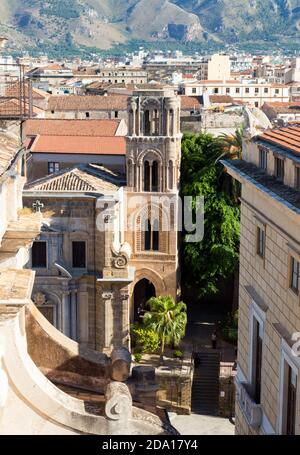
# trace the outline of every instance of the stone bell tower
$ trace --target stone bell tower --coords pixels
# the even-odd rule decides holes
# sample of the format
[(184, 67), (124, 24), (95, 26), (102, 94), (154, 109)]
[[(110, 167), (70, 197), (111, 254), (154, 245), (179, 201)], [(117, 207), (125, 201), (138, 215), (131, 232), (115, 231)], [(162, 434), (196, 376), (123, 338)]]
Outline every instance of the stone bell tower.
[(131, 322), (137, 321), (137, 316), (141, 311), (140, 307), (153, 295), (171, 295), (176, 299), (178, 292), (178, 236), (177, 221), (181, 147), (180, 114), (180, 97), (176, 95), (172, 89), (150, 89), (135, 91), (128, 102), (129, 128), (127, 139), (127, 154), (126, 158), (127, 172), (127, 197), (136, 200), (141, 199), (141, 204), (133, 209), (131, 204), (127, 211), (132, 227), (127, 231), (126, 238), (132, 249), (132, 256), (130, 263), (135, 269), (135, 279), (131, 286)]
[(179, 176), (181, 139), (180, 124), (180, 97), (176, 96), (173, 90), (158, 90), (136, 91), (129, 100), (128, 108), (129, 110), (129, 132), (127, 140), (127, 186), (135, 192), (158, 192), (163, 193), (176, 192), (178, 188)]

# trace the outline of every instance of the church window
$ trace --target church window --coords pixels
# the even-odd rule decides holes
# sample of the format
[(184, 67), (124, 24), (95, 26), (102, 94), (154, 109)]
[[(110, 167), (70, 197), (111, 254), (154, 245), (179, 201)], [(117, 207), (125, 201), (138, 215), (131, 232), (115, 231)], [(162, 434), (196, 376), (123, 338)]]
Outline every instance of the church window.
[(86, 242), (82, 241), (73, 241), (72, 244), (72, 267), (75, 268), (86, 268)]
[(150, 112), (151, 111), (147, 110), (145, 112), (145, 135), (148, 136), (150, 135), (151, 126), (150, 119)]
[(32, 268), (36, 269), (37, 268), (47, 268), (47, 242), (45, 241), (37, 241), (33, 243), (32, 250)]
[(158, 162), (156, 161), (154, 161), (152, 165), (152, 191), (156, 192), (157, 190), (158, 192)]
[(148, 161), (145, 161), (144, 166), (144, 191), (150, 191), (150, 165)]
[(169, 161), (169, 189), (172, 190), (173, 188), (173, 162), (171, 161)]

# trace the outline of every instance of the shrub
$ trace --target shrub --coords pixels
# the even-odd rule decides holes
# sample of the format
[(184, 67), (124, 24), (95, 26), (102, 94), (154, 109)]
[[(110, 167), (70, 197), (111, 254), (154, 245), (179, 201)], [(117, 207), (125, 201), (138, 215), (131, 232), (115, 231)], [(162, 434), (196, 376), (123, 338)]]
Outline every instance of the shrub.
[(174, 350), (173, 357), (177, 359), (182, 359), (183, 357), (183, 352), (179, 351), (181, 350), (176, 350), (175, 352)]
[(142, 354), (140, 353), (135, 353), (134, 355), (134, 359), (136, 363), (140, 363), (140, 362), (142, 359)]
[(157, 333), (151, 329), (140, 326), (136, 324), (132, 326), (131, 331), (132, 339), (133, 343), (136, 347), (141, 349), (141, 352), (146, 353), (155, 353), (159, 349), (160, 345), (159, 337)]

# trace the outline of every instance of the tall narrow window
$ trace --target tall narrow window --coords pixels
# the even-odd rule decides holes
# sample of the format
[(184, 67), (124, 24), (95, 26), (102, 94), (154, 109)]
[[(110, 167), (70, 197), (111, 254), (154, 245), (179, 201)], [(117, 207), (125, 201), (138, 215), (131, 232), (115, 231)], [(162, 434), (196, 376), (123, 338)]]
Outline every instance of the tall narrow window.
[(284, 181), (284, 160), (277, 157), (275, 159), (275, 175), (278, 180), (282, 182)]
[(144, 238), (143, 247), (144, 251), (159, 251), (159, 222), (158, 220), (154, 220), (152, 225), (150, 219), (146, 219), (144, 225)]
[(154, 192), (158, 191), (158, 162), (156, 161), (154, 161), (152, 165), (152, 191)]
[(154, 112), (154, 135), (159, 135), (159, 113), (157, 109)]
[(255, 377), (254, 390), (254, 396), (255, 402), (259, 404), (261, 400), (261, 383), (262, 361), (262, 343), (263, 345), (262, 337), (260, 331), (260, 325), (258, 321), (256, 321), (256, 335), (255, 356), (255, 372), (254, 379)]
[(145, 226), (144, 249), (146, 251), (150, 251), (151, 249), (152, 228), (152, 227), (149, 219), (145, 221)]
[(144, 191), (150, 191), (150, 165), (148, 161), (145, 161), (144, 164)]
[(268, 153), (266, 149), (259, 149), (259, 166), (261, 169), (266, 170), (267, 168), (267, 157)]
[(154, 220), (153, 226), (152, 243), (152, 247), (153, 251), (159, 251), (159, 222), (158, 220)]
[(295, 435), (296, 410), (297, 396), (297, 376), (294, 370), (288, 365), (288, 372), (287, 395), (287, 402), (286, 435)]
[(150, 111), (148, 110), (146, 110), (144, 116), (144, 121), (145, 127), (144, 132), (145, 136), (150, 136), (151, 132), (150, 114)]
[(173, 188), (173, 162), (171, 161), (169, 161), (169, 189), (172, 190)]
[(257, 229), (257, 253), (260, 257), (264, 258), (265, 256), (265, 230), (259, 227)]
[(293, 291), (297, 294), (299, 293), (300, 272), (300, 262), (299, 262), (294, 258), (292, 258), (291, 261), (292, 261), (291, 266), (291, 282), (290, 286)]
[(37, 241), (33, 243), (32, 250), (32, 268), (47, 268), (47, 243), (44, 241)]
[(73, 242), (72, 243), (72, 264), (73, 268), (86, 268), (86, 242), (82, 241), (75, 241)]

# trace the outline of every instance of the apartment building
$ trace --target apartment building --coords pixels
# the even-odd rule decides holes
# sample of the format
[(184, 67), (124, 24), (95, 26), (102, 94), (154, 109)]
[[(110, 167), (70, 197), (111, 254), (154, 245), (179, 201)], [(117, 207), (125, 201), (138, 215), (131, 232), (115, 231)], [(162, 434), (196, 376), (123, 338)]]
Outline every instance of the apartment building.
[(230, 79), (231, 70), (231, 66), (230, 57), (227, 55), (215, 54), (205, 61), (200, 63), (198, 72), (197, 73), (197, 77), (201, 80), (225, 80)]
[(300, 126), (291, 126), (286, 128), (272, 129), (266, 130), (254, 138), (245, 138), (242, 161), (224, 161), (227, 172), (242, 184), (241, 209), (240, 283), (239, 298), (239, 332), (236, 417), (236, 431), (238, 435), (255, 434), (271, 434), (300, 435), (300, 352), (299, 348), (300, 316)]
[(98, 80), (104, 83), (115, 84), (125, 83), (126, 84), (146, 84), (148, 81), (148, 72), (140, 68), (124, 67), (103, 67), (99, 69), (98, 76)]
[(224, 81), (220, 80), (201, 80), (203, 81), (191, 82), (186, 82), (182, 84), (181, 89), (186, 96), (201, 96), (205, 94), (212, 95), (228, 95), (237, 100), (242, 101), (248, 104), (259, 108), (266, 102), (278, 101), (283, 102), (289, 102), (289, 87), (281, 84), (274, 84), (253, 82), (246, 81), (242, 82), (233, 80), (228, 80)]

